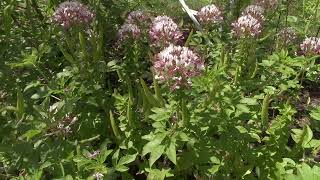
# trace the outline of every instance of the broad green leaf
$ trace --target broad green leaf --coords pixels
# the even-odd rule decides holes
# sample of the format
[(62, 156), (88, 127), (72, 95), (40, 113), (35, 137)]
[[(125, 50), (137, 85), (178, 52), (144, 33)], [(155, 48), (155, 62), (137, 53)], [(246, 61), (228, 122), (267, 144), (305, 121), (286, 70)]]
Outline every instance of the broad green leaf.
[(97, 157), (98, 162), (101, 163), (105, 162), (106, 158), (111, 154), (113, 150), (108, 150), (105, 148), (104, 148)]
[(41, 133), (43, 131), (39, 130), (31, 129), (33, 130), (29, 130), (24, 134), (22, 136), (23, 138), (27, 138), (27, 142), (28, 141), (34, 137), (35, 136)]
[(176, 164), (176, 150), (175, 141), (171, 141), (169, 145), (166, 150), (166, 154), (172, 163)]
[(123, 165), (128, 164), (134, 161), (136, 158), (138, 154), (137, 152), (136, 154), (130, 155), (128, 155), (121, 157), (117, 165)]
[(164, 180), (166, 176), (169, 177), (171, 176), (169, 172), (171, 170), (169, 169), (161, 169), (163, 170), (155, 169), (151, 169), (146, 171), (150, 172), (149, 173), (147, 177), (147, 180)]
[(147, 143), (143, 148), (142, 152), (142, 156), (144, 156), (149, 153), (153, 151), (152, 150), (155, 148), (153, 147), (160, 145), (163, 140), (166, 136), (166, 134), (164, 133), (160, 133), (156, 135), (153, 140)]
[(320, 121), (320, 107), (316, 109), (311, 111), (310, 116), (314, 119)]
[(308, 125), (307, 124), (304, 128), (304, 134), (303, 132), (304, 136), (303, 138), (302, 145), (305, 149), (306, 148), (308, 143), (312, 140), (313, 136), (313, 132), (312, 131)]
[(117, 170), (115, 171), (124, 172), (129, 170), (129, 168), (123, 165), (116, 165), (115, 169)]
[(149, 162), (150, 168), (155, 162), (155, 161), (159, 159), (164, 152), (165, 148), (165, 146), (163, 145), (160, 145), (153, 147), (150, 154)]
[(117, 163), (119, 158), (120, 149), (117, 149), (113, 155), (112, 158), (112, 162), (113, 166), (116, 166)]

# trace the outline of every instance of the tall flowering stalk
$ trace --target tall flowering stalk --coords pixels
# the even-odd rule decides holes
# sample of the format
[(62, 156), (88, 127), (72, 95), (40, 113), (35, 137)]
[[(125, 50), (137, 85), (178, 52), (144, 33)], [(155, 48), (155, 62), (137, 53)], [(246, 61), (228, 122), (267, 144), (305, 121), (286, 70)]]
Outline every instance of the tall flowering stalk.
[(179, 30), (178, 26), (170, 17), (166, 16), (157, 16), (153, 21), (150, 29), (149, 30), (149, 37), (152, 44), (152, 46), (160, 48), (162, 47), (166, 47), (170, 44), (174, 44), (178, 43), (181, 39), (183, 35), (181, 31)]
[(246, 76), (250, 76), (248, 77), (254, 77), (256, 70), (257, 65), (255, 53), (256, 40), (254, 39), (256, 38), (260, 35), (262, 30), (262, 26), (261, 21), (255, 18), (248, 12), (247, 13), (240, 17), (233, 23), (232, 24), (232, 34), (236, 37), (240, 39), (240, 47), (239, 52), (240, 56), (239, 58), (241, 59), (237, 68), (235, 76), (235, 84), (237, 81), (238, 77), (243, 77), (245, 72)]
[(188, 48), (179, 46), (170, 45), (154, 57), (155, 58), (153, 67), (155, 72), (156, 78), (161, 83), (168, 83), (172, 90), (179, 89), (183, 87), (191, 86), (191, 77), (199, 76), (204, 69), (204, 61), (195, 53)]

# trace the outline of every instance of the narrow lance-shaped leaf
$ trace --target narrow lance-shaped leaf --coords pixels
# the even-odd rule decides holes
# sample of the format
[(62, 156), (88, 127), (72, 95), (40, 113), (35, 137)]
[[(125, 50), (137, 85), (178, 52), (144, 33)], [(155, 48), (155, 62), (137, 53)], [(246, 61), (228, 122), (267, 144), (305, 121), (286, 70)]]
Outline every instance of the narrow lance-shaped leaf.
[(25, 112), (24, 104), (24, 100), (23, 95), (20, 89), (21, 88), (18, 88), (17, 93), (17, 108), (16, 106), (17, 112), (17, 117), (19, 120), (22, 119), (23, 115)]
[(58, 44), (58, 46), (60, 50), (66, 59), (67, 60), (72, 64), (75, 64), (75, 61), (71, 54), (70, 54), (65, 50), (61, 44), (62, 43), (57, 42)]
[(84, 35), (84, 33), (83, 32), (79, 32), (79, 38), (81, 50), (85, 60), (89, 60), (88, 57), (89, 59), (86, 46), (86, 41)]

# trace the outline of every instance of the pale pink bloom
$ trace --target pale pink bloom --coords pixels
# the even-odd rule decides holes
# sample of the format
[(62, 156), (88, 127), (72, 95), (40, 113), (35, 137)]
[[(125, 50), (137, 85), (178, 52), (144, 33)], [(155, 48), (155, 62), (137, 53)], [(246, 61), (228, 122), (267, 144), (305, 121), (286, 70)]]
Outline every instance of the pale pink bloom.
[(67, 29), (73, 26), (85, 25), (89, 25), (93, 20), (95, 16), (93, 12), (91, 12), (89, 8), (86, 6), (76, 1), (68, 1), (60, 4), (58, 8), (56, 10), (53, 15), (53, 22)]
[(95, 158), (100, 154), (100, 150), (97, 150), (92, 153), (88, 153), (88, 157), (91, 158)]
[(242, 13), (242, 15), (246, 15), (249, 14), (253, 17), (260, 21), (263, 21), (264, 19), (264, 15), (263, 17), (264, 12), (264, 8), (262, 6), (256, 5), (249, 5)]
[(139, 38), (141, 34), (141, 30), (140, 29), (137, 25), (134, 24), (130, 24), (126, 23), (122, 25), (118, 32), (119, 41), (123, 41), (127, 39), (137, 39)]
[(309, 37), (305, 39), (300, 46), (301, 49), (305, 55), (320, 55), (320, 38), (314, 37)]
[(268, 10), (273, 10), (277, 7), (279, 3), (278, 0), (255, 0), (255, 3), (254, 4), (261, 6)]
[(258, 20), (249, 14), (248, 14), (240, 17), (239, 17), (237, 21), (233, 23), (232, 24), (233, 30), (232, 28), (232, 33), (239, 38), (257, 37), (261, 32), (262, 26), (259, 20)]
[(197, 12), (197, 16), (199, 20), (199, 22), (206, 24), (209, 23), (217, 23), (223, 21), (222, 13), (221, 12), (217, 6), (213, 5), (208, 5), (203, 7), (202, 7), (198, 13)]
[(204, 61), (195, 53), (188, 48), (187, 47), (175, 46), (171, 44), (166, 48), (155, 56), (155, 59), (153, 67), (155, 71), (156, 78), (162, 83), (167, 82), (172, 90), (178, 89), (182, 87), (191, 86), (191, 78), (200, 75), (204, 69)]
[(140, 10), (138, 10), (130, 12), (126, 20), (126, 23), (131, 24), (140, 24), (148, 22), (150, 18), (148, 16), (146, 13)]
[(287, 27), (280, 30), (278, 37), (279, 35), (279, 40), (280, 40), (282, 44), (287, 45), (289, 45), (293, 43), (297, 40), (297, 35), (295, 30), (291, 27)]
[(157, 16), (153, 21), (150, 29), (149, 30), (149, 37), (151, 42), (153, 46), (158, 47), (163, 47), (167, 46), (171, 43), (175, 44), (176, 43), (180, 41), (183, 35), (181, 31), (179, 30), (178, 26), (170, 17), (166, 16)]

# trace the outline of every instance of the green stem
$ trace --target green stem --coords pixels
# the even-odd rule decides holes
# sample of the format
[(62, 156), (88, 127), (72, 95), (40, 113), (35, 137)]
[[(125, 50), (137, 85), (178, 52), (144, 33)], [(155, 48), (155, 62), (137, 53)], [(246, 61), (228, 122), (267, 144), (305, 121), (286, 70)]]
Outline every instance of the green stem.
[(80, 144), (82, 144), (90, 142), (100, 138), (100, 135), (96, 135), (96, 136), (83, 140), (79, 141)]

